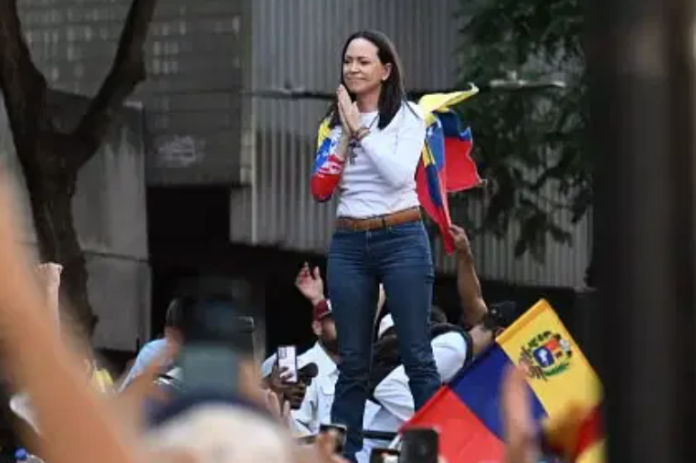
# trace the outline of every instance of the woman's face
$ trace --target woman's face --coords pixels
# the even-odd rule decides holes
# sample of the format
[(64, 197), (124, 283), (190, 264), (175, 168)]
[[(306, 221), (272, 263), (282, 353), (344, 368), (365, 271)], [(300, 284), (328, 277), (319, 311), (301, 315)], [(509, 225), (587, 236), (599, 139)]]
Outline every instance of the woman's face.
[(391, 68), (391, 64), (383, 64), (378, 57), (378, 48), (371, 42), (363, 38), (356, 38), (350, 42), (346, 50), (343, 63), (343, 78), (348, 91), (356, 95), (368, 94), (377, 90), (381, 87), (382, 82), (388, 78)]

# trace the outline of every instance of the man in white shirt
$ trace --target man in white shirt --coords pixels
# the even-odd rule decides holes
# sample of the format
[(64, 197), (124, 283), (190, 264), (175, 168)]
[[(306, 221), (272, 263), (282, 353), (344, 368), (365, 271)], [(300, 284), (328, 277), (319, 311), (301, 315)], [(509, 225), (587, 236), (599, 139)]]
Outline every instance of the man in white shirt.
[[(327, 350), (334, 353), (337, 349), (336, 333), (332, 318), (327, 318), (326, 323), (322, 321), (325, 317), (329, 317), (331, 313), (331, 304), (324, 296), (324, 286), (319, 267), (311, 269), (306, 262), (296, 277), (295, 285), (303, 296), (312, 304), (313, 314), (312, 329), (317, 339), (312, 347), (298, 356), (297, 362), (300, 369), (311, 363), (316, 363), (318, 370), (317, 378), (331, 371), (335, 366), (335, 362), (329, 358), (331, 354), (327, 354)], [(277, 361), (277, 355), (275, 352), (262, 363), (261, 370), (263, 378), (269, 378)]]
[(334, 321), (328, 304), (323, 305), (329, 310), (322, 310), (319, 304), (320, 311), (315, 309), (315, 320), (322, 325), (322, 332), (330, 332), (334, 335), (329, 346), (325, 345), (322, 338), (309, 352), (319, 346), (319, 348), (310, 354), (313, 362), (317, 364), (318, 373), (308, 386), (303, 400), (299, 408), (291, 411), (291, 423), (293, 431), (299, 436), (318, 435), (320, 424), (330, 423), (331, 407), (333, 403), (335, 386), (338, 376), (337, 360), (338, 360)]
[[(336, 344), (335, 329), (335, 324), (332, 328), (328, 323), (326, 327), (321, 322), (324, 317), (330, 317), (331, 313), (331, 306), (329, 300), (323, 300), (313, 307), (313, 320), (312, 325), (314, 333), (317, 337), (317, 341), (311, 347), (297, 357), (298, 370), (311, 363), (315, 363), (318, 368), (318, 375), (324, 375), (324, 366), (331, 366), (332, 362), (326, 363), (327, 353), (327, 346), (331, 349)], [(272, 355), (265, 359), (261, 366), (262, 378), (268, 378), (271, 374), (277, 363), (277, 353), (273, 353)]]
[(306, 389), (289, 385), (273, 385), (278, 379), (271, 378), (277, 365), (277, 354), (273, 354), (264, 361), (261, 367), (262, 376), (276, 392), (284, 394), (294, 408), (291, 413), (291, 427), (300, 436), (316, 434), (320, 423), (326, 420), (324, 409), (330, 410), (333, 399), (333, 388), (337, 374), (337, 352), (338, 348), (335, 325), (333, 320), (330, 301), (325, 299), (323, 282), (319, 268), (315, 267), (312, 271), (306, 262), (296, 277), (296, 287), (313, 306), (313, 314), (312, 329), (317, 339), (312, 347), (298, 356), (297, 365), (300, 370), (311, 364), (316, 365), (316, 375)]
[[(277, 371), (277, 357), (275, 353), (264, 361), (261, 367), (262, 376), (268, 387), (285, 399), (289, 400), (294, 411), (301, 406), (313, 384), (330, 375), (334, 374), (336, 368), (338, 346), (337, 341), (335, 324), (332, 315), (330, 302), (323, 299), (313, 307), (313, 321), (312, 326), (317, 339), (312, 347), (297, 357), (297, 364), (300, 379), (297, 384), (284, 383), (282, 372)], [(313, 377), (304, 377), (302, 370), (313, 364), (316, 368)]]
[[(304, 399), (300, 409), (292, 412), (293, 423), (292, 423), (293, 431), (300, 436), (317, 435), (321, 424), (330, 424), (331, 420), (331, 408), (333, 403), (335, 388), (339, 373), (337, 365), (335, 363), (333, 369), (327, 370), (327, 374), (318, 376), (312, 382), (308, 388)], [(391, 315), (386, 315), (380, 322), (378, 328), (378, 338), (382, 338), (386, 333), (393, 332), (394, 323)], [(378, 308), (378, 316), (384, 302), (383, 291), (381, 291), (380, 302)]]
[[(333, 320), (330, 301), (325, 299), (323, 279), (319, 268), (311, 269), (306, 262), (296, 277), (296, 287), (313, 306), (313, 317), (312, 328), (317, 338), (316, 342), (310, 349), (298, 356), (298, 370), (312, 363), (317, 365), (317, 374), (312, 380), (298, 409), (292, 410), (291, 414), (293, 431), (300, 436), (314, 435), (318, 433), (320, 424), (329, 424), (331, 408), (333, 401), (335, 384), (338, 378), (337, 359), (337, 353), (338, 349), (335, 325)], [(277, 355), (273, 354), (263, 362), (261, 369), (263, 378), (269, 378), (277, 361)], [(381, 286), (376, 315), (378, 317), (385, 302), (384, 290)]]
[[(312, 328), (317, 340), (312, 347), (298, 356), (298, 368), (302, 368), (310, 363), (316, 363), (318, 368), (318, 377), (332, 372), (334, 365), (325, 362), (326, 352), (322, 345), (328, 345), (330, 351), (337, 346), (336, 342), (335, 325), (322, 326), (321, 320), (317, 318), (317, 314), (323, 314), (331, 311), (331, 302), (324, 297), (324, 285), (320, 270), (317, 266), (312, 270), (306, 262), (296, 277), (295, 284), (298, 290), (312, 305), (314, 313)], [(262, 377), (267, 378), (271, 375), (274, 366), (277, 362), (277, 354), (275, 353), (264, 360), (261, 366)], [(378, 316), (385, 302), (384, 288), (380, 285), (380, 291), (377, 312)], [(325, 371), (322, 367), (330, 367)]]
[[(516, 308), (510, 303), (492, 305), (490, 311), (483, 300), (479, 281), (475, 271), (474, 264), (468, 239), (463, 229), (453, 225), (451, 230), (457, 250), (458, 266), (458, 286), (462, 309), (461, 325), (470, 329), (445, 323), (439, 318), (437, 309), (433, 308), (431, 335), (433, 352), (439, 375), (443, 383), (450, 381), (473, 357), (489, 347), (499, 332), (514, 320)], [(399, 365), (381, 377), (376, 385), (372, 385), (371, 398), (366, 405), (363, 423), (364, 430), (374, 431), (395, 432), (414, 415), (414, 403), (403, 365)], [(388, 445), (388, 442), (365, 438), (362, 451), (357, 454), (358, 463), (366, 463), (373, 448)]]

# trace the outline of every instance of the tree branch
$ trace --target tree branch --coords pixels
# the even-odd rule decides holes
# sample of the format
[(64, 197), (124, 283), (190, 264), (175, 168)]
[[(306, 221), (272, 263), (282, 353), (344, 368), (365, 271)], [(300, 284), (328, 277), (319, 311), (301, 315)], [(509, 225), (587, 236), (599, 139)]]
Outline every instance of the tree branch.
[(23, 144), (28, 142), (36, 136), (36, 131), (48, 128), (41, 126), (49, 121), (44, 112), (47, 86), (46, 79), (33, 63), (29, 49), (24, 38), (17, 8), (17, 0), (1, 0), (0, 5), (0, 87), (17, 150), (20, 155), (25, 150)]
[(119, 110), (125, 100), (146, 77), (146, 69), (144, 45), (157, 2), (157, 0), (132, 0), (131, 5), (121, 35), (115, 57), (111, 68), (101, 87), (77, 126), (73, 133), (84, 145), (85, 149), (74, 154), (73, 165), (77, 170), (83, 165), (96, 153), (109, 129), (115, 113)]

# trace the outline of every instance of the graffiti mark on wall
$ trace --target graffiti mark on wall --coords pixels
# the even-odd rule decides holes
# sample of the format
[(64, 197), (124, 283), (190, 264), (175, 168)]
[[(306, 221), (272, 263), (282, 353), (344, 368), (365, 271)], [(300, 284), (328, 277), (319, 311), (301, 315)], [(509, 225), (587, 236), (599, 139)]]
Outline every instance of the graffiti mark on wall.
[(171, 168), (185, 168), (202, 162), (205, 157), (204, 147), (204, 142), (196, 139), (189, 135), (183, 136), (176, 135), (160, 141), (157, 145), (157, 163), (161, 166)]

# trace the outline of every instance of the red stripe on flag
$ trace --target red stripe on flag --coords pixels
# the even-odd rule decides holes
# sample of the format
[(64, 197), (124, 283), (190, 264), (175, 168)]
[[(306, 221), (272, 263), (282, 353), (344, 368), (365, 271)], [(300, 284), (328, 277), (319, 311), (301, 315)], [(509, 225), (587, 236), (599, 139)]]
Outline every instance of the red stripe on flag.
[(463, 140), (449, 137), (445, 139), (445, 172), (446, 190), (450, 193), (462, 191), (474, 188), (480, 185), (482, 181), (479, 174), (477, 166), (471, 156), (472, 144), (471, 140)]
[(588, 449), (594, 444), (603, 438), (603, 431), (600, 405), (592, 409), (592, 410), (579, 426), (576, 445), (572, 453), (572, 460), (575, 461), (584, 451)]
[(479, 463), (483, 461), (500, 461), (504, 455), (504, 445), (460, 399), (454, 392), (445, 387), (402, 429), (417, 427), (430, 427), (438, 430), (440, 434), (440, 454), (450, 463)]

